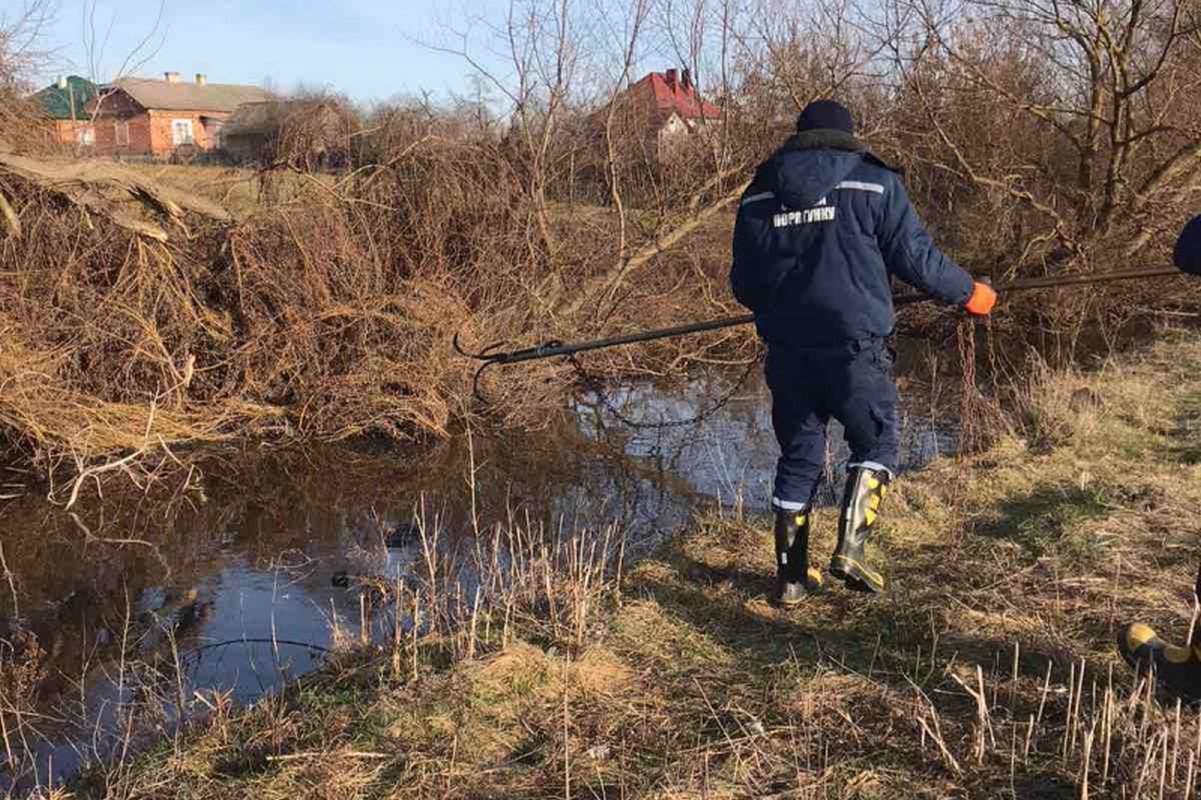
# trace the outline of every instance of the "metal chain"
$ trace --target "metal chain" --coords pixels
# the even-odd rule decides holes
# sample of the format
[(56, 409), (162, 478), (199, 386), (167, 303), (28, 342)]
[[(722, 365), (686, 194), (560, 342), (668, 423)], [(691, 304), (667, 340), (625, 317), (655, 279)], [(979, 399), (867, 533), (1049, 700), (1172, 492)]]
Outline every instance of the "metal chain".
[(611, 399), (605, 390), (603, 381), (586, 370), (574, 354), (567, 357), (585, 390), (594, 394), (602, 407), (621, 423), (629, 428), (648, 430), (663, 430), (689, 426), (703, 422), (722, 410), (738, 395), (759, 363), (759, 358), (752, 359), (734, 387), (709, 408), (692, 417), (680, 420), (649, 422), (631, 419), (625, 415)]

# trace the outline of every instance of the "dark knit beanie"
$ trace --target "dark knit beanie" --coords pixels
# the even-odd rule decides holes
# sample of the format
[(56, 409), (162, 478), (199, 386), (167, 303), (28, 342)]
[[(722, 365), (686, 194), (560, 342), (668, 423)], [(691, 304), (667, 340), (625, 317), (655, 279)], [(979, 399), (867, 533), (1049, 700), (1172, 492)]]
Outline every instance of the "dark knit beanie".
[(1176, 266), (1184, 272), (1195, 275), (1201, 275), (1201, 216), (1197, 216), (1186, 225), (1176, 245), (1174, 257)]
[(854, 134), (854, 123), (850, 112), (844, 105), (832, 100), (818, 100), (807, 105), (799, 116), (797, 122), (797, 132), (804, 132), (814, 130), (837, 130), (850, 134)]

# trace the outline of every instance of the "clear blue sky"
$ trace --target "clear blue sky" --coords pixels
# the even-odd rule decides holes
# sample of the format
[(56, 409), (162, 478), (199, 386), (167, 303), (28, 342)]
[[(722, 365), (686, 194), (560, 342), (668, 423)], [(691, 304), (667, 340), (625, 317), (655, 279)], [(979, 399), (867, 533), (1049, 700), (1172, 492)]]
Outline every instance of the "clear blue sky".
[[(479, 19), (503, 20), (509, 0), (328, 0), (324, 3), (294, 0), (165, 0), (162, 22), (152, 57), (136, 71), (148, 77), (173, 69), (188, 78), (201, 71), (213, 82), (267, 84), (284, 91), (300, 86), (333, 88), (363, 102), (429, 90), (440, 96), (467, 90), (470, 67), (456, 56), (433, 52), (421, 42), (461, 45), (451, 31), (471, 30), (482, 41), (486, 31)], [(159, 0), (95, 0), (97, 38), (106, 40), (99, 78), (106, 81), (152, 28), (160, 6)], [(47, 84), (58, 74), (72, 72), (91, 77), (84, 32), (84, 16), (90, 0), (52, 0), (57, 11), (44, 36), (44, 47), (56, 49), (56, 63), (39, 78)], [(0, 10), (12, 15), (30, 0), (0, 0)], [(487, 49), (478, 40), (472, 49), (488, 61)]]

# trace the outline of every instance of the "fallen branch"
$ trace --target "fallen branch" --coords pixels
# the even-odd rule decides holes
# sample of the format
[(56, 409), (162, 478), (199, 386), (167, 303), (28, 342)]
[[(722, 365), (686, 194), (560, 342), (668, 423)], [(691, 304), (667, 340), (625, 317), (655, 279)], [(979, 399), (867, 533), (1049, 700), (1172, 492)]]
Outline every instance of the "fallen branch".
[[(144, 216), (146, 211), (167, 217), (169, 221), (182, 227), (185, 213), (190, 212), (222, 222), (231, 222), (233, 218), (226, 209), (217, 203), (179, 189), (163, 185), (136, 171), (118, 164), (92, 160), (61, 160), (36, 158), (0, 150), (0, 173), (7, 173), (57, 195), (71, 203), (106, 217), (117, 225), (158, 241), (168, 241), (169, 235), (160, 225)], [(0, 208), (11, 234), (15, 215), (7, 202), (0, 199)]]

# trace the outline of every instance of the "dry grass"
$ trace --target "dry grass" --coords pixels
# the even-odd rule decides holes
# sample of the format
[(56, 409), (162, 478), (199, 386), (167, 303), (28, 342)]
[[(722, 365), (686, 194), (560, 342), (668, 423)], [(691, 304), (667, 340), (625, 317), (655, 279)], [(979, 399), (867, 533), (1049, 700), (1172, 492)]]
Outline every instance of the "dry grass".
[[(486, 613), (470, 653), (452, 625), (423, 645), (418, 668), (395, 671), (387, 654), (348, 661), (243, 714), (197, 730), (180, 751), (149, 754), (119, 784), (125, 797), (281, 797), (292, 795), (399, 797), (1190, 797), (1196, 794), (1201, 715), (1157, 698), (1118, 659), (1112, 642), (1125, 621), (1144, 618), (1179, 640), (1188, 628), (1196, 533), (1181, 524), (1199, 503), (1197, 415), (1201, 399), (1190, 378), (1201, 365), (1201, 342), (1175, 334), (1148, 351), (1092, 374), (1047, 374), (1029, 394), (1027, 435), (962, 461), (943, 460), (899, 483), (875, 549), (893, 584), (889, 596), (869, 599), (834, 589), (787, 613), (766, 603), (773, 568), (766, 522), (705, 515), (626, 576), (620, 595), (594, 596), (585, 628), (552, 626), (551, 596), (568, 599), (581, 574), (562, 571), (568, 559), (512, 595), (529, 598), (519, 615)], [(834, 513), (821, 512), (816, 537), (819, 554), (833, 546)], [(550, 577), (563, 583), (555, 594), (524, 594)], [(513, 620), (506, 635), (496, 634), (500, 618)]]
[(161, 184), (194, 194), (220, 204), (241, 220), (275, 204), (301, 202), (312, 195), (326, 194), (337, 182), (337, 177), (331, 174), (290, 172), (267, 175), (256, 169), (237, 166), (148, 163), (131, 163), (129, 167)]
[(237, 216), (243, 218), (264, 206), (264, 200), (257, 172), (251, 169), (219, 166), (162, 164), (130, 164), (133, 169), (145, 174), (157, 182), (195, 193), (221, 204)]

